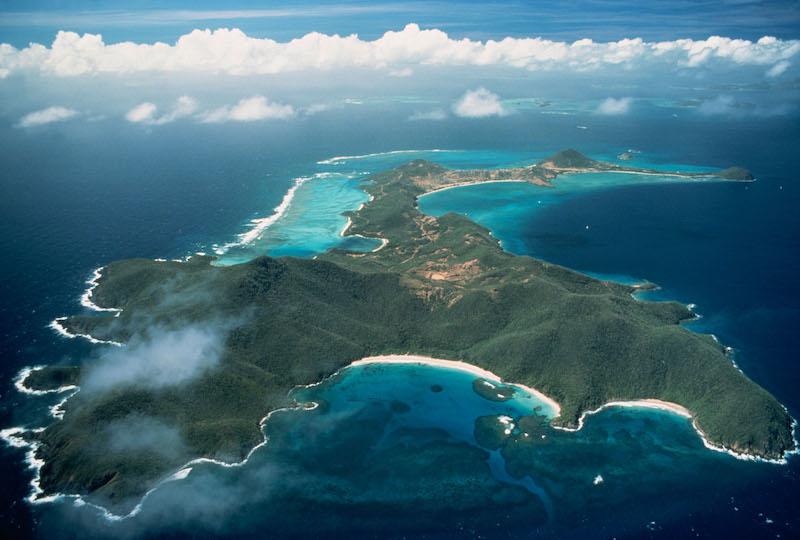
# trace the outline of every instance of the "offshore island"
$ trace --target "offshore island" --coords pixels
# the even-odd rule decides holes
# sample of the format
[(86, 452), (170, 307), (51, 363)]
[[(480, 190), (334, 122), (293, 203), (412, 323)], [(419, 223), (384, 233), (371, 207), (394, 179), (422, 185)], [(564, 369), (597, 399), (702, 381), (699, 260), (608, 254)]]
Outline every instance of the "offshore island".
[[(271, 411), (296, 406), (289, 392), (297, 386), (313, 384), (364, 358), (412, 355), (460, 362), (497, 377), (476, 382), (475, 391), (500, 401), (513, 393), (502, 382), (531, 388), (555, 405), (551, 427), (577, 430), (587, 415), (609, 403), (639, 402), (643, 406), (665, 407), (690, 418), (708, 446), (741, 455), (778, 461), (795, 448), (792, 418), (774, 397), (739, 371), (713, 336), (691, 332), (680, 324), (696, 316), (682, 303), (641, 301), (631, 295), (639, 288), (598, 279), (546, 262), (505, 252), (488, 230), (461, 215), (427, 216), (418, 211), (417, 198), (429, 192), (472, 183), (522, 180), (547, 187), (561, 173), (614, 172), (752, 181), (750, 172), (736, 167), (713, 173), (667, 173), (595, 161), (569, 149), (530, 167), (480, 170), (451, 170), (421, 159), (367, 178), (363, 187), (372, 199), (357, 211), (346, 213), (349, 224), (344, 234), (380, 239), (380, 247), (368, 253), (333, 249), (313, 259), (259, 257), (247, 263), (216, 267), (213, 257), (196, 255), (184, 262), (136, 259), (113, 262), (102, 269), (91, 293), (91, 302), (108, 312), (59, 318), (56, 322), (63, 333), (123, 344), (147, 335), (152, 328), (174, 330), (190, 325), (220, 325), (226, 328), (220, 362), (184, 383), (151, 387), (124, 384), (102, 392), (82, 389), (60, 405), (60, 419), (42, 430), (20, 434), (32, 443), (39, 464), (38, 495), (76, 494), (115, 511), (128, 512), (145, 493), (193, 459), (204, 458), (233, 463), (243, 460), (264, 440), (263, 421)], [(107, 424), (136, 414), (176, 428), (185, 444), (180, 452), (167, 455), (154, 451), (97, 451), (97, 435)], [(83, 385), (84, 375), (79, 367), (61, 366), (32, 370), (21, 383), (33, 392)], [(516, 450), (542, 442), (522, 440), (501, 426), (498, 433), (486, 435), (494, 448), (513, 437)]]

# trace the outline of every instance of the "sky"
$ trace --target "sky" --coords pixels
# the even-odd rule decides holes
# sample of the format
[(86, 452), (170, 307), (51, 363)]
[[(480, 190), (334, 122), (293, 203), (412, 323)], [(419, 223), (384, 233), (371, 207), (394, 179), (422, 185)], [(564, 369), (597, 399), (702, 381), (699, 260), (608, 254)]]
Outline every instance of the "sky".
[(651, 40), (669, 39), (675, 36), (697, 38), (719, 35), (752, 39), (767, 35), (788, 39), (800, 37), (800, 8), (795, 0), (761, 2), (746, 0), (679, 0), (651, 2), (632, 2), (628, 0), (569, 0), (562, 2), (480, 1), (432, 2), (364, 1), (342, 2), (224, 2), (214, 1), (144, 2), (52, 1), (0, 1), (0, 32), (6, 41), (16, 46), (26, 45), (30, 41), (48, 42), (61, 29), (92, 33), (101, 32), (110, 40), (171, 40), (195, 28), (236, 27), (255, 37), (269, 37), (282, 40), (290, 39), (311, 31), (349, 34), (353, 32), (371, 40), (389, 29), (397, 29), (415, 21), (427, 28), (441, 28), (454, 36), (481, 39), (536, 35), (556, 39), (572, 40), (584, 38), (607, 41), (636, 36)]
[(479, 118), (503, 116), (536, 106), (534, 100), (560, 100), (561, 108), (582, 107), (607, 116), (627, 114), (644, 100), (667, 100), (701, 115), (770, 116), (792, 113), (797, 106), (800, 12), (797, 1), (753, 2), (747, 0), (647, 2), (608, 0), (576, 0), (569, 2), (339, 2), (292, 3), (246, 2), (126, 2), (68, 1), (0, 2), (0, 121), (21, 130), (112, 120), (151, 129), (176, 122), (219, 123), (287, 122), (379, 99), (388, 105), (419, 102), (408, 115), (409, 121), (432, 122), (454, 117)]

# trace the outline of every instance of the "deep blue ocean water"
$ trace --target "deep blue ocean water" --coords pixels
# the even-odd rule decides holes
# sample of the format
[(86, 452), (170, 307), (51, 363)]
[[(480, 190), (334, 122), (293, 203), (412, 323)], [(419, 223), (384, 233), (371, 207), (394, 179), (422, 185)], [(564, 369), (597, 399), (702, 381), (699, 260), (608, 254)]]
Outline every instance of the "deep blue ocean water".
[[(426, 157), (454, 167), (493, 166), (530, 162), (567, 146), (597, 157), (611, 157), (631, 147), (642, 151), (636, 158), (671, 169), (677, 164), (717, 167), (740, 164), (756, 172), (757, 183), (639, 183), (547, 192), (532, 186), (505, 184), (448, 190), (422, 199), (423, 210), (465, 212), (492, 229), (507, 249), (589, 272), (651, 280), (662, 287), (654, 296), (695, 303), (703, 318), (691, 327), (714, 334), (736, 349), (737, 364), (786, 404), (794, 417), (800, 415), (798, 351), (800, 250), (799, 192), (796, 182), (800, 125), (795, 118), (734, 120), (676, 119), (665, 113), (613, 119), (520, 115), (482, 122), (480, 131), (467, 121), (451, 120), (420, 130), (408, 123), (374, 120), (365, 112), (356, 129), (342, 131), (342, 120), (334, 115), (292, 125), (181, 128), (177, 125), (151, 131), (86, 124), (67, 133), (56, 128), (33, 135), (10, 129), (1, 130), (0, 244), (3, 254), (0, 312), (2, 371), (0, 427), (40, 424), (50, 398), (29, 398), (14, 392), (10, 379), (25, 365), (92, 357), (86, 343), (61, 339), (45, 326), (53, 317), (79, 310), (77, 301), (93, 268), (123, 257), (180, 257), (230, 242), (248, 229), (250, 219), (268, 217), (297, 177), (335, 171), (337, 183), (309, 180), (288, 210), (261, 240), (264, 252), (304, 255), (334, 245), (345, 220), (333, 208), (352, 209), (363, 201), (356, 188), (360, 174), (393, 166), (413, 157)], [(535, 484), (546, 490), (555, 513), (552, 522), (530, 526), (510, 512), (503, 528), (481, 521), (459, 529), (460, 518), (403, 535), (529, 537), (548, 532), (563, 537), (788, 537), (797, 536), (798, 459), (783, 467), (742, 462), (704, 449), (685, 421), (662, 413), (611, 410), (593, 417), (581, 433), (563, 435), (553, 447), (558, 455), (542, 454)], [(411, 369), (422, 386), (452, 386), (460, 375), (406, 366), (347, 376), (385, 389), (377, 396), (365, 396), (358, 384), (327, 384), (314, 388), (329, 405), (325, 410), (278, 413), (297, 436), (235, 471), (205, 466), (153, 496), (155, 510), (222, 484), (246, 494), (279, 463), (291, 463), (316, 446), (318, 462), (341, 460), (342, 449), (305, 436), (330, 425), (363, 443), (376, 433), (396, 433), (399, 414), (390, 407), (394, 401), (414, 401), (402, 382)], [(148, 513), (111, 528), (88, 509), (59, 504), (31, 507), (22, 501), (31, 475), (23, 469), (21, 450), (0, 448), (0, 520), (12, 527), (6, 536), (91, 536), (224, 534), (253, 537), (263, 532), (269, 496), (245, 498), (212, 512)], [(385, 535), (342, 510), (327, 508), (326, 534), (343, 537)], [(415, 429), (441, 396), (425, 394), (412, 403), (408, 421)], [(332, 157), (412, 148), (452, 149), (460, 151), (384, 155), (322, 163)], [(471, 414), (492, 414), (493, 404), (462, 391), (476, 409)], [(453, 424), (443, 428), (425, 440), (452, 442)], [(312, 484), (323, 473), (309, 465), (303, 469)], [(487, 477), (501, 485), (510, 481), (499, 477), (495, 462)], [(346, 468), (337, 472), (337, 481), (357, 481)], [(376, 480), (375, 490), (398, 490), (397, 485)], [(290, 521), (270, 530), (279, 536), (292, 530)], [(390, 448), (375, 446), (376, 455), (396, 459)], [(325, 192), (324, 206), (314, 205), (314, 191)], [(467, 451), (460, 445), (452, 450), (455, 462)], [(596, 488), (589, 481), (598, 473), (606, 480)], [(397, 522), (386, 516), (386, 528), (396, 532)]]

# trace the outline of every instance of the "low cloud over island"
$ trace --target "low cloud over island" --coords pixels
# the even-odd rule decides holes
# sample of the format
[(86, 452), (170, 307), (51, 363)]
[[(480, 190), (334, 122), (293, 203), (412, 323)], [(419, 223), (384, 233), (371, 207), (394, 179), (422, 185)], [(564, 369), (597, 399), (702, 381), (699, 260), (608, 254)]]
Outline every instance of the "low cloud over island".
[(94, 361), (88, 364), (81, 385), (82, 391), (99, 392), (122, 386), (142, 386), (148, 388), (158, 388), (185, 383), (201, 375), (218, 364), (222, 354), (227, 325), (189, 325), (174, 331), (154, 326), (143, 333), (133, 336), (125, 347), (106, 350)]

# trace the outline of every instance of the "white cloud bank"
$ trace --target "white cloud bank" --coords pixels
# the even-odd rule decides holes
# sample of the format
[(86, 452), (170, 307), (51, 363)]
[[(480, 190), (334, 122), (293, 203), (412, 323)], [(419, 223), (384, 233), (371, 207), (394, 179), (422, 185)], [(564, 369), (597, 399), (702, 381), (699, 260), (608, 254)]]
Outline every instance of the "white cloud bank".
[(615, 98), (609, 97), (600, 103), (596, 110), (597, 114), (610, 115), (623, 115), (629, 112), (632, 101), (631, 97)]
[(212, 123), (233, 121), (240, 122), (250, 122), (271, 119), (285, 119), (295, 116), (295, 111), (292, 106), (269, 101), (265, 96), (257, 95), (252, 97), (241, 99), (236, 105), (223, 107), (210, 111), (204, 115), (202, 121)]
[(492, 116), (503, 116), (508, 114), (497, 95), (484, 88), (477, 88), (479, 89), (467, 91), (453, 106), (453, 112), (458, 116), (468, 118), (480, 118)]
[[(185, 95), (178, 98), (171, 110), (163, 115), (158, 116), (158, 106), (150, 102), (143, 102), (129, 110), (124, 117), (130, 122), (148, 125), (163, 125), (182, 118), (193, 117), (203, 123), (242, 122), (250, 122), (271, 119), (286, 119), (296, 115), (296, 111), (293, 106), (269, 101), (265, 96), (257, 95), (242, 99), (232, 106), (223, 106), (215, 109), (202, 112), (198, 112), (198, 103), (194, 98)], [(324, 110), (324, 106), (310, 106), (302, 112), (309, 115)]]
[(653, 65), (690, 69), (715, 64), (742, 66), (752, 65), (768, 67), (773, 76), (780, 75), (790, 64), (782, 64), (800, 53), (800, 40), (780, 40), (770, 36), (754, 41), (713, 36), (703, 40), (684, 39), (660, 42), (646, 42), (639, 38), (602, 43), (582, 39), (571, 43), (537, 38), (507, 38), (482, 42), (468, 39), (451, 39), (445, 32), (435, 29), (422, 30), (417, 24), (410, 24), (400, 31), (391, 31), (371, 42), (355, 36), (327, 35), (315, 32), (287, 42), (279, 42), (266, 38), (254, 38), (237, 29), (197, 30), (182, 36), (172, 45), (159, 42), (153, 44), (126, 42), (106, 44), (100, 35), (59, 31), (50, 48), (36, 43), (20, 50), (8, 44), (0, 44), (0, 78), (25, 70), (60, 76), (72, 76), (101, 73), (174, 72), (226, 73), (235, 75), (268, 74), (307, 70), (331, 70), (356, 67), (393, 70), (402, 74), (415, 65), (456, 66), (501, 66), (531, 70), (591, 70), (609, 66), (642, 67)]
[(177, 100), (172, 109), (167, 113), (157, 117), (158, 108), (155, 104), (148, 102), (144, 102), (131, 109), (124, 117), (130, 122), (157, 125), (161, 125), (170, 123), (178, 119), (190, 116), (196, 112), (198, 107), (196, 100), (189, 96), (181, 96)]
[(35, 111), (25, 115), (18, 121), (17, 126), (25, 128), (38, 126), (56, 122), (64, 121), (72, 118), (80, 114), (76, 110), (60, 106), (52, 106), (44, 109)]

